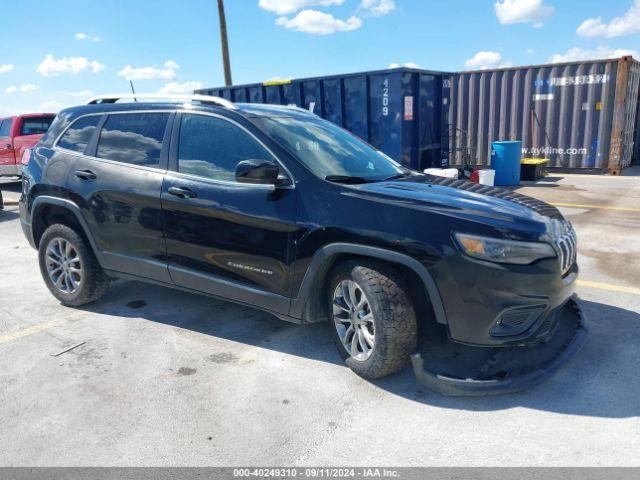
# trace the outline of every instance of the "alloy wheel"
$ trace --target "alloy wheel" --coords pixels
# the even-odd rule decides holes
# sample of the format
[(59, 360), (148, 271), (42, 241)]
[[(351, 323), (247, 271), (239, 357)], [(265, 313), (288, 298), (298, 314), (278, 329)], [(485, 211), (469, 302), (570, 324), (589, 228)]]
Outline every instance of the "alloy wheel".
[(75, 292), (80, 288), (83, 278), (83, 272), (82, 265), (77, 248), (70, 242), (63, 238), (58, 237), (52, 239), (47, 246), (46, 251), (46, 264), (47, 272), (51, 281), (60, 292), (67, 294), (71, 294)]
[(375, 330), (374, 319), (368, 299), (360, 286), (352, 280), (343, 280), (337, 286), (333, 295), (333, 320), (339, 337), (342, 344), (351, 357), (358, 361), (366, 361), (372, 354), (375, 344)]

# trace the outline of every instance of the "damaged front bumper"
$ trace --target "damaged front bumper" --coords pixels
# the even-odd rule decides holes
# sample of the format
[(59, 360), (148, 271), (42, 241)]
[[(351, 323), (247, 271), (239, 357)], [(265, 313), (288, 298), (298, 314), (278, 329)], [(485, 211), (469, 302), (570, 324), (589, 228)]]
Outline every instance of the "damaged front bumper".
[(467, 346), (447, 340), (428, 338), (423, 339), (418, 351), (411, 358), (416, 379), (420, 384), (433, 391), (447, 396), (474, 396), (503, 394), (516, 392), (528, 389), (548, 379), (579, 351), (587, 339), (587, 331), (583, 314), (574, 295), (557, 314), (557, 323), (551, 335), (543, 342), (528, 346), (495, 347), (491, 348)]

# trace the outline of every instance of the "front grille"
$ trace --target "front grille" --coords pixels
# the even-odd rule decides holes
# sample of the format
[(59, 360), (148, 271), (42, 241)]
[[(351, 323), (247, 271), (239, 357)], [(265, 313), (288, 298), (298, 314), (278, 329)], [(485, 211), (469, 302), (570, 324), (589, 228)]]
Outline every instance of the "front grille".
[(568, 272), (575, 262), (577, 254), (577, 237), (574, 229), (570, 227), (570, 230), (564, 235), (558, 238), (556, 242), (556, 249), (560, 260), (561, 270), (563, 275)]

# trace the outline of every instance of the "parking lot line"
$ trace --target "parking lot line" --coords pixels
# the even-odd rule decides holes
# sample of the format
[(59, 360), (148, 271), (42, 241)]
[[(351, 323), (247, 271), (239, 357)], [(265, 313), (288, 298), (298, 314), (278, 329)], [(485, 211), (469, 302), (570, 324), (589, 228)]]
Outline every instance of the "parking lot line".
[(599, 289), (603, 290), (620, 292), (633, 294), (636, 295), (640, 295), (640, 288), (632, 287), (621, 286), (604, 283), (596, 282), (585, 280), (577, 280), (577, 285), (582, 286), (589, 288)]
[(60, 319), (56, 319), (36, 325), (1, 336), (0, 337), (0, 344), (4, 343), (23, 337), (37, 333), (59, 324), (61, 321)]
[(567, 178), (588, 178), (598, 180), (604, 179), (607, 180), (613, 180), (617, 181), (622, 180), (637, 180), (638, 177), (635, 175), (619, 175), (597, 174), (582, 174), (578, 173), (574, 174), (568, 173), (551, 173), (542, 178), (545, 180), (551, 180)]
[(66, 322), (74, 322), (83, 318), (87, 315), (85, 311), (76, 311), (72, 310), (64, 316), (64, 317), (52, 320), (23, 329), (0, 336), (0, 344), (14, 340), (40, 332), (52, 327), (57, 326)]
[(568, 203), (560, 202), (555, 202), (550, 204), (559, 207), (567, 207), (580, 208), (597, 209), (612, 210), (623, 211), (627, 211), (640, 212), (640, 208), (628, 207), (622, 207), (601, 205), (581, 204)]

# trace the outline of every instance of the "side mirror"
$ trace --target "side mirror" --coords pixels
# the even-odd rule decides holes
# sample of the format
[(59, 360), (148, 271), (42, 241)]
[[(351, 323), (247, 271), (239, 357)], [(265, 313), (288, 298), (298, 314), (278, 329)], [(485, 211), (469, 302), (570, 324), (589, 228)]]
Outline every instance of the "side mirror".
[(272, 161), (268, 160), (259, 160), (251, 159), (239, 162), (236, 168), (235, 173), (236, 181), (240, 183), (261, 184), (278, 186), (287, 184), (287, 180), (280, 177), (280, 169), (279, 165)]

